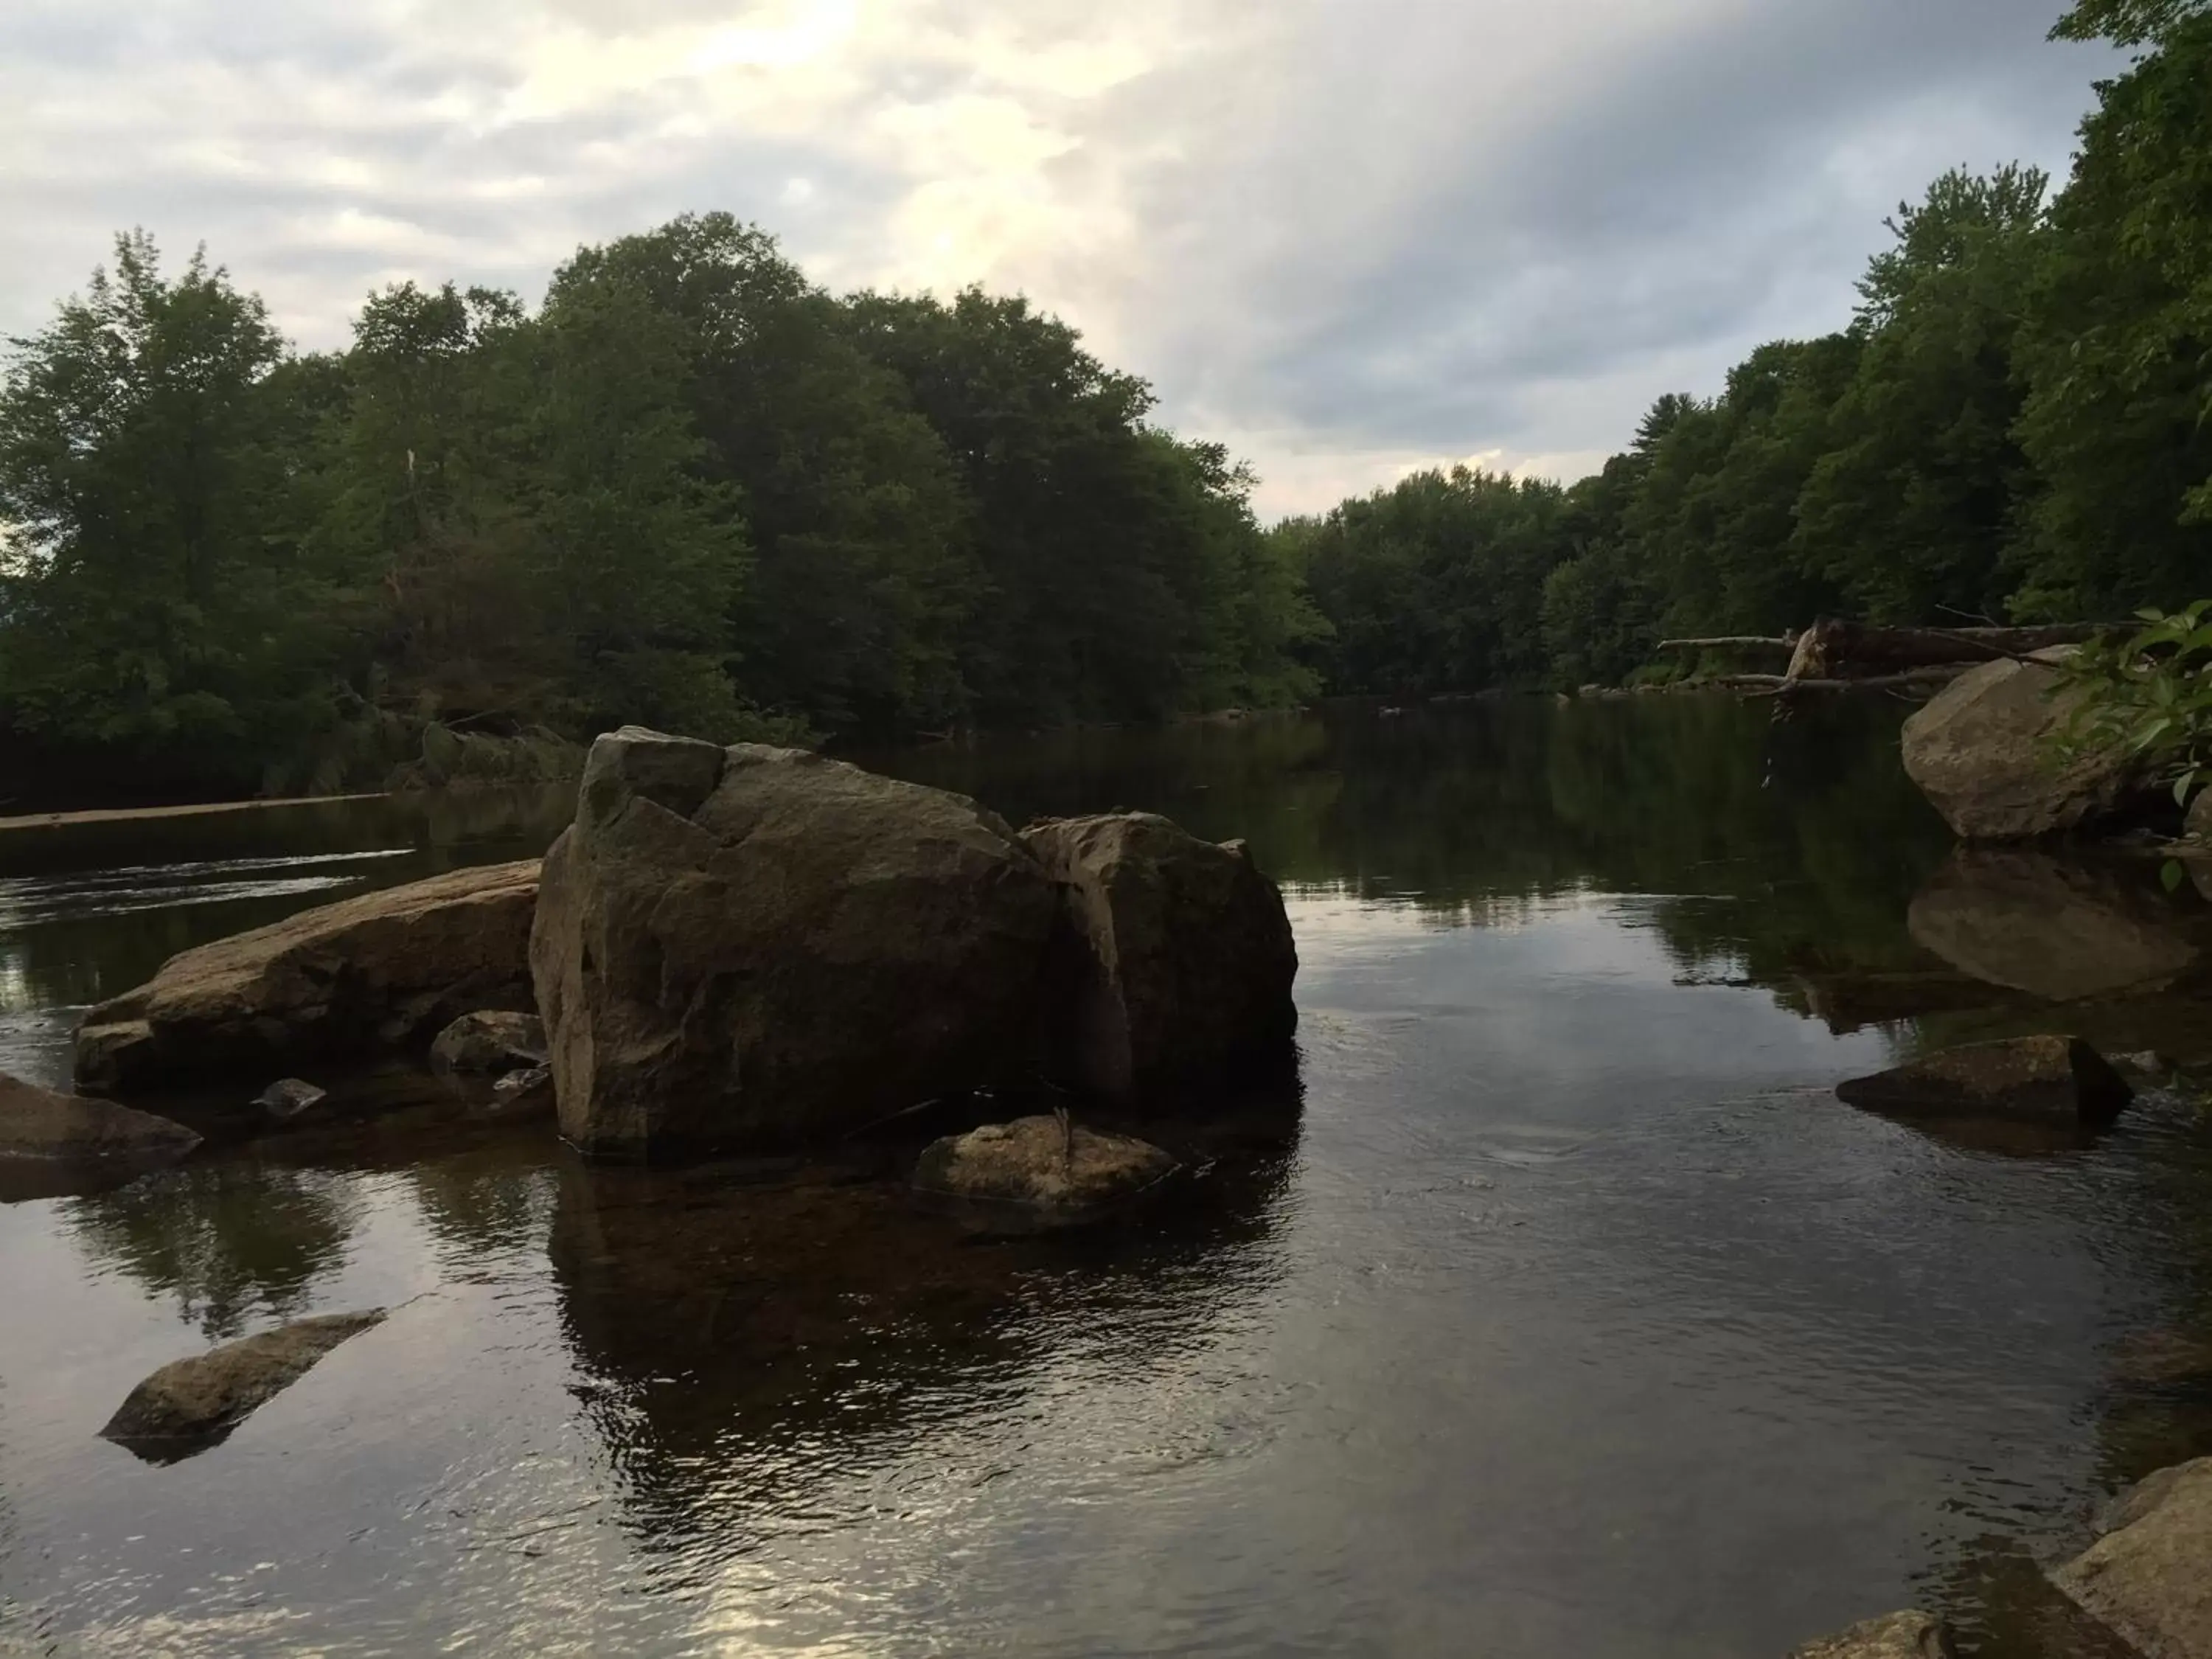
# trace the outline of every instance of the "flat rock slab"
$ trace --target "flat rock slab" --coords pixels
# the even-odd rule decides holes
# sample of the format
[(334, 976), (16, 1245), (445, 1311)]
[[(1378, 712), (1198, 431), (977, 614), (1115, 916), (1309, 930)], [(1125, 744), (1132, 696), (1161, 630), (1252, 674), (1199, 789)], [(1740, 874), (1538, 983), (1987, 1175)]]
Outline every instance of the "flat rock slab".
[(1035, 1115), (940, 1139), (923, 1152), (913, 1182), (926, 1195), (1015, 1212), (1042, 1226), (1073, 1224), (1096, 1218), (1161, 1183), (1179, 1168), (1176, 1158), (1162, 1149), (1134, 1138), (1092, 1132), (1054, 1115)]
[(149, 1462), (174, 1462), (216, 1444), (254, 1410), (298, 1379), (342, 1342), (383, 1322), (386, 1313), (381, 1309), (307, 1319), (163, 1366), (137, 1385), (101, 1431), (103, 1437), (126, 1447)]
[(106, 1101), (56, 1093), (0, 1073), (0, 1201), (51, 1196), (110, 1186), (131, 1175), (172, 1163), (187, 1155), (200, 1144), (200, 1136), (180, 1123)]
[(1840, 1083), (1835, 1092), (1849, 1104), (1900, 1117), (2006, 1119), (2060, 1126), (2109, 1124), (2134, 1097), (2134, 1090), (2091, 1045), (2076, 1036), (2034, 1036), (1946, 1049), (1882, 1073)]
[(2099, 1520), (2102, 1536), (2090, 1549), (2052, 1574), (2053, 1581), (2071, 1600), (2150, 1659), (2212, 1659), (2212, 1457), (2160, 1472), (2121, 1496)]
[(1794, 1650), (1790, 1659), (1950, 1659), (1956, 1652), (1946, 1626), (1923, 1612), (1906, 1612), (1863, 1623), (1832, 1637)]
[(529, 1006), (528, 939), (537, 899), (539, 865), (532, 860), (459, 871), (307, 910), (279, 922), (172, 957), (149, 982), (89, 1012), (76, 1037), (76, 1070), (79, 1087), (102, 1093), (131, 1094), (239, 1077), (268, 1078), (303, 1060), (360, 1057), (413, 1046), (459, 1015), (479, 1008)]

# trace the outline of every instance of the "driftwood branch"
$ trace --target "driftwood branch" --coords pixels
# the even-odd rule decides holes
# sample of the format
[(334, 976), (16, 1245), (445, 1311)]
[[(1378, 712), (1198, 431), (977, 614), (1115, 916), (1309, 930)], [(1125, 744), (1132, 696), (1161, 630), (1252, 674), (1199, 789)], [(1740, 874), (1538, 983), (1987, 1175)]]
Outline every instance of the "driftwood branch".
[(1845, 678), (1793, 678), (1787, 675), (1738, 675), (1723, 678), (1715, 683), (1753, 696), (1788, 696), (1802, 693), (1917, 689), (1946, 684), (1976, 665), (1963, 663), (1929, 666), (1891, 674)]
[(1797, 636), (1786, 635), (1778, 636), (1735, 635), (1661, 641), (1658, 648), (1663, 651), (1685, 650), (1725, 649), (1793, 651), (1796, 645)]
[(2111, 629), (2112, 624), (2088, 623), (2027, 628), (1878, 628), (1834, 620), (1820, 621), (1799, 636), (1787, 675), (1792, 682), (1863, 681), (1923, 668), (1974, 665), (2008, 659), (2023, 659), (2055, 647), (2084, 643)]

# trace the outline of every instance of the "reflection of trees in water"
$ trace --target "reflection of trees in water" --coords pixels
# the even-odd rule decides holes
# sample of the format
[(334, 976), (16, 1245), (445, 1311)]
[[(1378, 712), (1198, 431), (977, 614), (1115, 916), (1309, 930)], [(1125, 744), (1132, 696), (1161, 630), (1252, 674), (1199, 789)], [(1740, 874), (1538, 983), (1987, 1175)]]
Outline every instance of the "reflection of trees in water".
[(901, 1186), (814, 1176), (748, 1186), (723, 1169), (669, 1172), (562, 1164), (550, 1249), (586, 1414), (622, 1476), (630, 1520), (648, 1541), (673, 1547), (708, 1530), (733, 1548), (818, 1500), (830, 1486), (899, 1456), (918, 1441), (1004, 1404), (1069, 1340), (1081, 1340), (1086, 1357), (1135, 1373), (1176, 1362), (1225, 1308), (1262, 1289), (1279, 1271), (1267, 1241), (1291, 1160), (1286, 1127), (1267, 1146), (1241, 1145), (1174, 1200), (1120, 1226), (1080, 1235), (978, 1242), (915, 1205)]
[[(1268, 872), (1290, 883), (1370, 896), (1408, 896), (1444, 921), (1488, 921), (1522, 915), (1528, 902), (1587, 890), (1653, 896), (1650, 918), (1671, 953), (1688, 972), (1748, 975), (1809, 1012), (1807, 990), (1838, 975), (1925, 973), (1930, 964), (1904, 930), (1906, 903), (1950, 845), (1948, 833), (1904, 775), (1896, 744), (1900, 704), (1838, 700), (1776, 723), (1767, 705), (1701, 696), (1559, 707), (1547, 699), (1504, 698), (1382, 717), (1373, 708), (1332, 707), (1319, 716), (1146, 733), (1091, 733), (889, 758), (912, 775), (965, 790), (1016, 817), (1126, 805), (1168, 811), (1207, 836), (1245, 836)], [(1904, 1000), (1910, 988), (1893, 988), (1877, 1000)]]
[(547, 1235), (557, 1191), (546, 1147), (533, 1138), (508, 1139), (483, 1149), (414, 1164), (406, 1172), (425, 1225), (440, 1243), (449, 1248), (465, 1278), (469, 1267), (486, 1256), (533, 1249)]
[(318, 1282), (337, 1271), (359, 1218), (359, 1204), (340, 1176), (235, 1161), (208, 1161), (161, 1172), (113, 1193), (74, 1200), (63, 1210), (71, 1231), (94, 1261), (124, 1273), (155, 1294), (176, 1296), (181, 1313), (214, 1341), (238, 1336), (252, 1324), (287, 1320), (305, 1312)]

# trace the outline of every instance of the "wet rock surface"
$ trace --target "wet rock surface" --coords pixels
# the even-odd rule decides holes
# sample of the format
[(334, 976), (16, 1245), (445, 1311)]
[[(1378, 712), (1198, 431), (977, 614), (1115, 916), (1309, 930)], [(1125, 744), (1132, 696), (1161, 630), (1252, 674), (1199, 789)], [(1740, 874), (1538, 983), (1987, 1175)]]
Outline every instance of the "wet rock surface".
[(1180, 1165), (1166, 1151), (1139, 1139), (1090, 1130), (1057, 1115), (1038, 1115), (942, 1139), (927, 1148), (915, 1170), (914, 1187), (926, 1195), (1018, 1212), (1021, 1218), (1045, 1225), (1075, 1224), (1103, 1216), (1169, 1178)]
[(0, 1202), (50, 1196), (107, 1185), (184, 1158), (200, 1145), (201, 1135), (183, 1125), (107, 1101), (57, 1093), (0, 1073)]
[(2064, 860), (2033, 848), (1962, 848), (1930, 878), (1911, 902), (1907, 923), (1914, 941), (1977, 981), (2021, 991), (2049, 1001), (2075, 1001), (2160, 988), (2193, 970), (2203, 958), (2201, 942), (2136, 869)]
[(493, 1083), (488, 1113), (501, 1118), (523, 1118), (553, 1114), (557, 1103), (550, 1065), (539, 1065), (504, 1073)]
[(256, 1408), (295, 1382), (338, 1345), (381, 1322), (386, 1316), (381, 1309), (307, 1319), (163, 1366), (135, 1388), (100, 1433), (150, 1462), (173, 1462), (216, 1444)]
[(2133, 1099), (2134, 1091), (2094, 1048), (2076, 1036), (2036, 1036), (1973, 1044), (1940, 1051), (1880, 1073), (1846, 1081), (1837, 1085), (1836, 1093), (1849, 1104), (1894, 1115), (2014, 1120), (2063, 1127), (2110, 1123)]
[(270, 1085), (252, 1103), (270, 1121), (281, 1124), (292, 1122), (313, 1113), (329, 1099), (328, 1091), (301, 1079), (283, 1079)]
[(1291, 992), (1298, 963), (1281, 894), (1259, 871), (1243, 842), (1212, 844), (1154, 813), (1126, 813), (1040, 823), (1021, 837), (1065, 891), (1073, 977), (1058, 1015), (1055, 1068), (1080, 1088), (1115, 1101), (1210, 1080), (1241, 1066), (1283, 1058), (1297, 1023)]
[(667, 1147), (759, 1149), (824, 1139), (944, 1092), (1036, 1074), (1042, 1050), (1042, 963), (1060, 909), (1058, 889), (1003, 822), (964, 797), (877, 776), (808, 752), (742, 744), (729, 750), (628, 727), (594, 744), (574, 823), (550, 853), (531, 953), (566, 1139), (590, 1152), (627, 1156)]
[(2056, 693), (2061, 678), (2052, 662), (2003, 660), (1978, 666), (1954, 681), (1905, 724), (1902, 749), (1905, 770), (1957, 835), (1968, 841), (2023, 840), (2075, 831), (2108, 816), (2141, 793), (2140, 781), (2125, 757), (2112, 750), (2063, 763), (2055, 758), (2051, 740), (2071, 713), (2071, 699)]
[(195, 948), (172, 957), (149, 982), (88, 1012), (77, 1035), (75, 1067), (80, 1086), (103, 1093), (132, 1094), (247, 1073), (263, 1075), (303, 1059), (353, 1058), (409, 1048), (473, 1008), (528, 1006), (527, 943), (538, 890), (538, 863), (527, 861), (467, 869), (301, 912), (281, 922)]
[(1833, 1637), (1810, 1643), (1794, 1650), (1789, 1659), (1953, 1659), (1956, 1650), (1946, 1626), (1929, 1614), (1915, 1611), (1897, 1613), (1857, 1625)]
[(2150, 1659), (2212, 1659), (2212, 1457), (2161, 1471), (2120, 1496), (2099, 1519), (2100, 1541), (2051, 1575), (2059, 1589)]
[(547, 1062), (544, 1026), (536, 1014), (503, 1011), (479, 1011), (464, 1015), (443, 1030), (432, 1042), (428, 1059), (434, 1068), (456, 1073), (493, 1074), (525, 1069)]

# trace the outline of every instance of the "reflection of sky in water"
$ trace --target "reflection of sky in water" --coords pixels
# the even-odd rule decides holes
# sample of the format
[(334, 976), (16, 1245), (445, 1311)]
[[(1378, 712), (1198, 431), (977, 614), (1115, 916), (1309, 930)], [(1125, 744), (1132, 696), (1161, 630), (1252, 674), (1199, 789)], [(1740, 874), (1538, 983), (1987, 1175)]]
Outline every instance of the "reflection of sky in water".
[(61, 876), (0, 878), (0, 931), (85, 915), (110, 915), (144, 910), (314, 892), (349, 884), (360, 878), (345, 872), (289, 873), (329, 866), (412, 855), (414, 848), (362, 852), (131, 866)]

